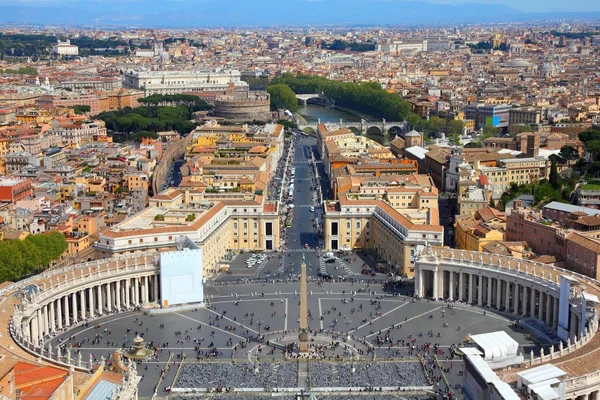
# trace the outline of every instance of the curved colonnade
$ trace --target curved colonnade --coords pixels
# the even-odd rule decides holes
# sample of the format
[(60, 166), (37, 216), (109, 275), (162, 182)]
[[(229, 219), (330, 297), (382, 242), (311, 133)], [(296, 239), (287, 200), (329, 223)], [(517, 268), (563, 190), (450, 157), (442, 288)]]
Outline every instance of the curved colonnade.
[[(44, 342), (53, 336), (64, 332), (80, 323), (121, 311), (132, 310), (144, 304), (159, 300), (159, 270), (158, 257), (142, 256), (123, 256), (114, 258), (88, 262), (46, 271), (41, 274), (14, 284), (1, 290), (0, 295), (5, 300), (10, 297), (16, 300), (13, 306), (10, 324), (10, 334), (19, 346), (36, 357), (60, 365), (74, 368), (80, 371), (90, 371), (88, 360), (72, 359), (69, 351), (44, 346)], [(5, 310), (8, 306), (4, 300), (0, 307)]]
[[(10, 338), (0, 334), (0, 345), (15, 355), (31, 360), (37, 358), (83, 372), (89, 371), (91, 361), (71, 358), (71, 354), (44, 346), (45, 340), (87, 320), (124, 310), (134, 309), (142, 304), (160, 300), (160, 269), (157, 257), (130, 255), (88, 262), (51, 270), (0, 289), (0, 312), (7, 317), (4, 321), (10, 332)], [(560, 294), (560, 277), (566, 276), (575, 281), (588, 293), (600, 297), (600, 283), (573, 272), (547, 265), (508, 257), (443, 248), (429, 247), (416, 262), (415, 295), (458, 300), (512, 314), (517, 318), (528, 317), (537, 319), (552, 329), (556, 329)], [(600, 379), (597, 363), (600, 353), (600, 335), (595, 335), (598, 325), (597, 312), (581, 332), (575, 329), (571, 332), (567, 349), (550, 350), (551, 357), (536, 359), (535, 363), (551, 361), (570, 374), (566, 384), (568, 399), (599, 399)], [(580, 326), (575, 303), (571, 315), (572, 327)]]
[[(556, 333), (559, 325), (559, 306), (561, 277), (565, 276), (578, 288), (580, 296), (583, 292), (600, 297), (600, 282), (579, 274), (550, 265), (515, 258), (461, 250), (428, 247), (415, 263), (415, 296), (459, 301), (513, 315), (515, 319), (535, 319), (546, 329)], [(565, 384), (567, 399), (578, 400), (600, 399), (600, 368), (597, 361), (600, 356), (600, 335), (595, 335), (598, 329), (598, 304), (591, 305), (592, 315), (588, 314), (587, 321), (581, 321), (581, 307), (586, 307), (579, 296), (570, 293), (568, 315), (570, 328), (564, 349), (562, 342), (556, 347), (542, 348), (540, 357), (536, 358), (531, 354), (523, 367), (552, 361), (570, 375)], [(504, 379), (509, 382), (516, 378), (517, 369), (511, 369)]]

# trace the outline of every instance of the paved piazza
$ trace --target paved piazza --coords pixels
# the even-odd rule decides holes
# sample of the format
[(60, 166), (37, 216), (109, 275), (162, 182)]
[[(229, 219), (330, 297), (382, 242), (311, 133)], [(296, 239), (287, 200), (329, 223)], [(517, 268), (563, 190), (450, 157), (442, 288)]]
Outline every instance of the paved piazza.
[[(297, 399), (298, 392), (316, 392), (318, 399), (462, 399), (463, 363), (456, 351), (472, 335), (505, 330), (519, 345), (519, 352), (527, 358), (544, 356), (536, 341), (514, 322), (525, 311), (551, 322), (553, 314), (550, 300), (558, 275), (545, 275), (548, 280), (538, 279), (506, 261), (501, 271), (500, 261), (467, 258), (438, 248), (438, 257), (432, 258), (431, 248), (423, 259), (415, 288), (415, 280), (398, 280), (375, 270), (375, 262), (369, 253), (337, 253), (335, 262), (324, 262), (325, 251), (321, 250), (323, 221), (316, 188), (328, 188), (321, 161), (313, 159), (315, 139), (301, 138), (296, 145), (290, 168), (295, 168), (296, 193), (293, 200), (284, 198), (284, 213), (293, 212), (293, 223), (281, 232), (283, 245), (278, 251), (266, 252), (253, 263), (247, 263), (252, 254), (243, 252), (228, 260), (228, 271), (220, 272), (204, 285), (206, 307), (185, 311), (148, 315), (136, 310), (113, 312), (98, 319), (78, 324), (43, 343), (45, 350), (72, 359), (80, 369), (88, 368), (90, 357), (93, 362), (110, 361), (116, 349), (129, 350), (138, 334), (153, 351), (152, 355), (138, 362), (137, 373), (142, 376), (138, 391), (141, 398), (202, 399), (208, 398), (231, 399)], [(518, 299), (521, 292), (496, 289), (494, 297), (487, 278), (487, 290), (465, 291), (446, 296), (444, 285), (432, 285), (432, 277), (444, 278), (444, 269), (460, 262), (467, 272), (476, 265), (482, 270), (493, 268), (497, 279), (512, 268), (530, 280), (531, 291), (524, 290), (521, 309), (518, 300), (492, 302), (507, 293)], [(300, 266), (304, 259), (307, 266), (310, 358), (298, 358), (297, 349), (300, 306)], [(153, 265), (145, 261), (132, 267), (113, 265), (119, 273), (153, 272)], [(472, 298), (471, 304), (414, 298), (415, 290), (419, 294), (437, 293), (437, 298)], [(543, 280), (546, 307), (542, 307), (542, 293), (537, 286), (540, 301), (537, 307), (525, 307), (535, 303), (534, 285)], [(103, 279), (110, 273), (106, 270), (86, 277)], [(26, 325), (33, 332), (40, 333), (37, 325)], [(468, 287), (476, 288), (472, 273)], [(282, 190), (287, 193), (288, 182), (283, 181)], [(78, 278), (84, 283), (83, 271), (78, 271)], [(526, 302), (528, 292), (534, 301)], [(457, 276), (449, 272), (450, 281)], [(464, 287), (463, 279), (456, 279)]]
[[(296, 143), (292, 166), (296, 169), (293, 225), (282, 232), (285, 242), (284, 251), (265, 253), (265, 259), (248, 268), (246, 262), (252, 255), (248, 253), (237, 254), (229, 263), (229, 273), (221, 273), (205, 285), (205, 294), (210, 300), (208, 307), (190, 311), (151, 316), (135, 311), (114, 313), (76, 327), (48, 341), (53, 349), (71, 347), (74, 359), (81, 357), (84, 363), (92, 356), (93, 360), (109, 359), (116, 348), (128, 349), (138, 333), (156, 351), (154, 356), (139, 363), (137, 370), (143, 377), (139, 385), (139, 396), (146, 399), (154, 396), (178, 398), (260, 399), (272, 396), (272, 391), (287, 388), (321, 389), (318, 399), (392, 399), (461, 398), (462, 366), (453, 351), (468, 335), (505, 330), (519, 343), (523, 354), (538, 350), (524, 332), (512, 326), (512, 320), (494, 312), (465, 304), (413, 300), (414, 284), (408, 282), (391, 292), (384, 292), (384, 285), (390, 278), (384, 274), (362, 275), (361, 270), (376, 264), (367, 254), (339, 254), (334, 263), (324, 262), (320, 232), (323, 223), (316, 193), (311, 187), (328, 187), (322, 163), (308, 164), (316, 148), (314, 139), (303, 137)], [(307, 265), (310, 344), (318, 350), (318, 357), (308, 361), (295, 359), (295, 353), (285, 353), (297, 341), (299, 320), (299, 274), (303, 255)], [(226, 393), (229, 388), (251, 388), (264, 393)], [(321, 274), (331, 275), (333, 282), (322, 282)], [(178, 389), (197, 389), (194, 393), (177, 393)], [(296, 399), (296, 395), (278, 395), (280, 399)], [(384, 387), (384, 393), (370, 393)], [(341, 390), (329, 395), (326, 390)]]
[[(221, 368), (233, 359), (241, 369), (251, 365), (274, 364), (269, 368), (257, 368), (265, 381), (258, 377), (252, 381), (237, 371), (231, 372), (228, 386), (282, 387), (277, 385), (259, 385), (260, 382), (277, 383), (298, 383), (296, 362), (284, 360), (284, 351), (265, 343), (291, 343), (296, 340), (299, 313), (298, 282), (220, 284), (205, 289), (211, 298), (210, 308), (150, 317), (139, 312), (116, 313), (85, 325), (81, 325), (52, 340), (50, 345), (72, 345), (74, 355), (80, 350), (83, 360), (88, 360), (90, 353), (96, 359), (109, 358), (115, 348), (128, 348), (138, 332), (147, 342), (158, 348), (157, 357), (138, 366), (138, 372), (144, 376), (140, 385), (140, 397), (151, 397), (163, 369), (168, 369), (160, 382), (158, 395), (166, 396), (165, 387), (187, 387), (194, 382), (213, 387), (223, 386), (223, 379), (202, 380), (194, 371), (198, 359)], [(528, 354), (533, 345), (525, 333), (512, 327), (510, 319), (475, 307), (454, 303), (416, 301), (402, 293), (395, 296), (385, 295), (381, 283), (319, 283), (309, 282), (310, 329), (317, 335), (315, 343), (328, 345), (332, 342), (340, 344), (324, 350), (323, 361), (334, 365), (328, 369), (333, 380), (349, 387), (352, 378), (360, 387), (376, 380), (378, 386), (400, 386), (401, 380), (380, 381), (359, 372), (377, 365), (387, 371), (385, 362), (372, 363), (374, 355), (377, 360), (390, 359), (419, 366), (422, 376), (422, 368), (416, 357), (424, 351), (416, 348), (428, 343), (437, 345), (443, 354), (438, 357), (444, 360), (449, 354), (450, 346), (463, 343), (466, 335), (502, 330), (507, 331), (522, 347), (521, 352)], [(325, 387), (335, 385), (318, 374), (309, 374), (312, 386)], [(348, 362), (353, 351), (343, 348), (351, 344), (360, 354), (356, 363)], [(352, 368), (353, 363), (357, 372), (344, 379), (344, 369)], [(273, 377), (273, 368), (288, 371), (278, 379)], [(177, 382), (176, 375), (183, 356), (185, 360)], [(315, 368), (324, 367), (316, 360), (308, 363)], [(459, 376), (448, 375), (450, 381), (460, 382)], [(350, 341), (344, 341), (347, 328), (351, 336)], [(453, 366), (452, 371), (458, 372), (459, 366)], [(266, 336), (257, 341), (259, 333)]]

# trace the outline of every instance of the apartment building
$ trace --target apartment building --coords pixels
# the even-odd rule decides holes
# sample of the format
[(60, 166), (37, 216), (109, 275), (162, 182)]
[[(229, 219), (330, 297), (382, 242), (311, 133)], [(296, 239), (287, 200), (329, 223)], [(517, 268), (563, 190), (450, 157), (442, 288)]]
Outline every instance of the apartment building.
[(498, 198), (509, 188), (512, 183), (520, 185), (538, 182), (542, 179), (548, 179), (550, 171), (550, 161), (536, 158), (523, 158), (519, 159), (511, 159), (501, 160), (498, 167), (480, 167), (476, 161), (474, 169), (480, 172), (480, 174), (485, 176), (485, 185), (489, 185), (489, 189), (493, 190), (493, 197)]
[(475, 121), (476, 129), (482, 129), (485, 125), (501, 128), (509, 127), (509, 112), (513, 106), (506, 104), (491, 105), (489, 104), (474, 104), (466, 107), (465, 110), (465, 115), (467, 119), (471, 119)]
[(509, 111), (509, 125), (539, 125), (542, 121), (542, 110), (537, 108), (531, 107), (519, 107), (517, 108), (511, 108)]
[(82, 124), (56, 124), (47, 131), (47, 135), (58, 136), (64, 144), (70, 145), (79, 146), (85, 143), (92, 141), (95, 136), (103, 136), (102, 133), (105, 132), (105, 128), (97, 123), (86, 123)]
[(456, 248), (473, 251), (482, 252), (484, 246), (491, 242), (504, 240), (504, 232), (506, 225), (506, 218), (505, 214), (491, 207), (487, 206), (478, 210), (473, 214), (460, 215), (456, 217), (455, 226), (455, 244)]
[(525, 209), (521, 207), (520, 201), (516, 200), (512, 209), (507, 218), (506, 231), (506, 241), (526, 241), (533, 252), (538, 255), (547, 255), (555, 257), (558, 265), (596, 279), (600, 278), (600, 270), (598, 266), (598, 259), (600, 255), (600, 211), (556, 202), (549, 203), (541, 212)]
[(413, 266), (414, 258), (424, 244), (443, 244), (443, 227), (439, 225), (438, 200), (438, 192), (430, 176), (414, 175), (404, 178), (406, 181), (396, 182), (359, 184), (345, 191), (338, 193), (338, 200), (325, 202), (325, 221), (324, 225), (325, 247), (332, 250), (374, 249), (391, 267), (393, 272), (407, 276), (413, 276), (414, 270)]

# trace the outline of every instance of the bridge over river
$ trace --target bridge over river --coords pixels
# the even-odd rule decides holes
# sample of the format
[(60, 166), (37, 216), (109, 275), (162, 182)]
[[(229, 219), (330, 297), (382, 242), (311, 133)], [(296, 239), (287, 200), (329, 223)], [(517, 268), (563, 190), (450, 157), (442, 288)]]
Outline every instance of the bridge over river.
[[(328, 130), (335, 130), (344, 127), (348, 128), (362, 135), (366, 135), (368, 133), (376, 133), (381, 135), (388, 136), (391, 129), (396, 128), (405, 133), (408, 128), (407, 121), (387, 121), (384, 119), (380, 121), (376, 121), (361, 119), (361, 122), (346, 122), (341, 119), (337, 122), (325, 122), (324, 124)], [(317, 128), (321, 123), (320, 118), (317, 122), (311, 123), (299, 123), (298, 127), (303, 130), (310, 129), (316, 132)]]

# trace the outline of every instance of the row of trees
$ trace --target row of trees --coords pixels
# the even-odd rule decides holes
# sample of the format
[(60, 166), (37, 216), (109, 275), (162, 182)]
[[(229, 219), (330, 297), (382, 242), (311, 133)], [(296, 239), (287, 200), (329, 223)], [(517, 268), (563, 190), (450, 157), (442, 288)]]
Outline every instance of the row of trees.
[(131, 134), (139, 132), (152, 131), (156, 132), (170, 130), (176, 131), (183, 135), (187, 134), (195, 128), (196, 124), (190, 122), (192, 110), (186, 106), (168, 107), (147, 107), (143, 106), (132, 109), (128, 107), (121, 110), (100, 113), (97, 117), (105, 122), (107, 127), (110, 131)]
[(348, 42), (340, 39), (336, 39), (330, 44), (325, 43), (327, 42), (322, 42), (321, 47), (326, 49), (342, 51), (348, 49), (357, 52), (361, 52), (374, 51), (376, 46), (375, 42)]
[(23, 240), (5, 240), (0, 243), (0, 282), (9, 281), (15, 281), (39, 272), (48, 267), (52, 261), (58, 259), (67, 249), (67, 243), (64, 235), (59, 232), (52, 232), (52, 233), (32, 235)]
[(581, 160), (577, 162), (581, 164), (586, 163), (587, 171), (590, 175), (597, 177), (600, 173), (600, 130), (586, 130), (579, 134), (579, 138), (585, 145), (586, 149), (590, 155), (589, 160)]
[(379, 118), (384, 118), (390, 121), (400, 121), (411, 115), (411, 105), (396, 93), (385, 91), (377, 82), (359, 83), (334, 81), (323, 77), (299, 74), (295, 76), (287, 73), (274, 78), (272, 84), (285, 84), (295, 93), (299, 94), (322, 93), (337, 105), (373, 115)]
[(201, 100), (198, 96), (186, 94), (162, 95), (158, 94), (154, 94), (144, 98), (138, 99), (138, 102), (150, 106), (178, 106), (182, 105), (188, 107), (191, 112), (209, 110), (213, 108), (203, 100)]
[(128, 133), (134, 140), (139, 140), (143, 137), (157, 137), (156, 132), (173, 130), (185, 135), (195, 128), (196, 124), (190, 121), (194, 112), (213, 108), (197, 96), (180, 94), (178, 95), (154, 95), (137, 100), (148, 105), (134, 108), (127, 107), (121, 110), (100, 113), (97, 117), (105, 122), (107, 129), (113, 132)]
[(56, 37), (44, 35), (16, 34), (6, 34), (0, 33), (0, 59), (4, 59), (4, 57), (25, 57), (30, 56), (35, 57), (49, 53), (51, 46), (57, 42)]
[(284, 108), (293, 112), (297, 111), (298, 107), (298, 101), (294, 92), (288, 85), (284, 84), (273, 84), (268, 87), (267, 91), (270, 95), (270, 103), (271, 109), (275, 110), (279, 108)]
[(30, 75), (37, 75), (38, 73), (37, 69), (33, 67), (22, 67), (18, 69), (17, 70), (8, 68), (3, 70), (4, 69), (0, 69), (0, 74), (9, 74)]

